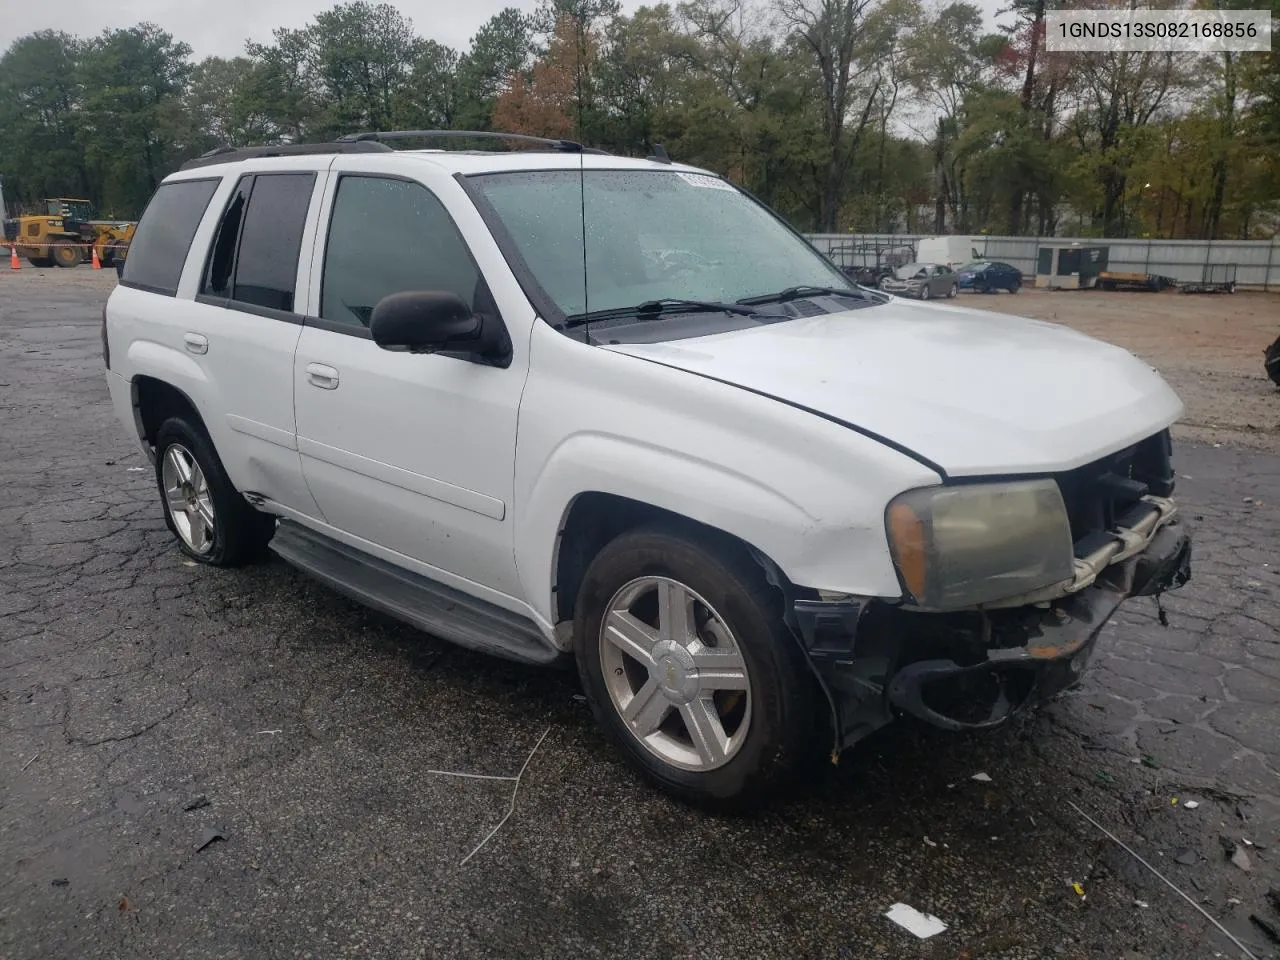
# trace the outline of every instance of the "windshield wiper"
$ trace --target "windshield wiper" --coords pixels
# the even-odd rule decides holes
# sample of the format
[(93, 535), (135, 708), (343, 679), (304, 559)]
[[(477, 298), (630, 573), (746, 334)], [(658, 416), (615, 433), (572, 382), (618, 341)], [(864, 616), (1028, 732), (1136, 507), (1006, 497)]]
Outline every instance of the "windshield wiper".
[(865, 292), (855, 289), (823, 286), (803, 285), (790, 287), (778, 292), (740, 299), (737, 303), (745, 305), (758, 305), (784, 302), (805, 297), (831, 295), (837, 295), (853, 297), (859, 299), (869, 299)]
[(596, 310), (568, 317), (563, 325), (565, 329), (586, 325), (594, 322), (633, 317), (645, 319), (666, 315), (707, 312), (719, 312), (745, 316), (758, 316), (759, 312), (746, 305), (746, 301), (734, 303), (675, 298), (664, 298), (647, 301), (633, 306)]

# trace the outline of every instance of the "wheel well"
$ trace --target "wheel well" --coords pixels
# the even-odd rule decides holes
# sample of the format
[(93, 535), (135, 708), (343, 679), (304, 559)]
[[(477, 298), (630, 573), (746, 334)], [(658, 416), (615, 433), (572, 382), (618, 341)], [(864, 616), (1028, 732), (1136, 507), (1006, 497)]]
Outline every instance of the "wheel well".
[(606, 544), (627, 531), (660, 522), (684, 528), (692, 534), (717, 541), (724, 547), (753, 557), (773, 580), (782, 576), (772, 561), (735, 536), (677, 513), (624, 497), (598, 492), (588, 492), (579, 495), (572, 503), (559, 533), (555, 566), (555, 602), (557, 623), (573, 619), (579, 590), (587, 570), (594, 558)]
[(154, 448), (159, 427), (169, 418), (175, 416), (187, 416), (203, 428), (203, 421), (191, 400), (181, 391), (166, 382), (147, 376), (138, 376), (133, 379), (134, 404), (140, 435), (148, 444)]

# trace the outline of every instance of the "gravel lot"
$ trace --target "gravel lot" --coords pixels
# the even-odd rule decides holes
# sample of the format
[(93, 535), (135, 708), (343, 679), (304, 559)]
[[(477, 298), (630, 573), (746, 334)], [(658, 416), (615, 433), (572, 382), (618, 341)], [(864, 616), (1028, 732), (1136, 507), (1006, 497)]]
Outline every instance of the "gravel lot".
[(962, 294), (958, 303), (1061, 323), (1127, 348), (1158, 368), (1182, 398), (1188, 410), (1177, 430), (1178, 438), (1280, 453), (1280, 393), (1264, 373), (1263, 352), (1280, 334), (1280, 293), (1240, 292), (1234, 295), (1188, 295), (1175, 292), (1038, 291), (1025, 289), (1018, 294)]
[[(1188, 400), (1190, 422), (1211, 415), (1221, 447), (1185, 442), (1179, 451), (1180, 495), (1197, 537), (1194, 581), (1165, 603), (1171, 625), (1160, 627), (1153, 602), (1133, 601), (1108, 629), (1086, 684), (1024, 723), (987, 736), (949, 737), (903, 725), (882, 732), (777, 808), (749, 818), (713, 818), (678, 806), (638, 782), (598, 736), (570, 673), (525, 669), (461, 651), (355, 606), (277, 561), (235, 572), (189, 566), (163, 527), (151, 473), (109, 412), (97, 328), (111, 273), (26, 270), (0, 277), (0, 958), (419, 957), (1202, 958), (1242, 955), (1190, 906), (1089, 825), (1068, 804), (1077, 803), (1189, 893), (1261, 958), (1277, 953), (1248, 916), (1280, 924), (1265, 895), (1280, 876), (1280, 456), (1242, 447), (1275, 442), (1280, 396), (1260, 375), (1266, 325), (1279, 326), (1278, 298), (1036, 294), (961, 300), (1068, 322), (1130, 346), (1165, 370)], [(511, 784), (431, 775), (430, 769), (514, 775), (544, 731), (507, 824), (468, 864), (460, 863), (506, 813)], [(881, 916), (896, 901), (938, 915), (949, 929), (919, 942)], [(1227, 862), (1218, 837), (1248, 846), (1249, 871)], [(1157, 334), (1162, 314), (1182, 347)], [(196, 850), (212, 827), (226, 837)]]

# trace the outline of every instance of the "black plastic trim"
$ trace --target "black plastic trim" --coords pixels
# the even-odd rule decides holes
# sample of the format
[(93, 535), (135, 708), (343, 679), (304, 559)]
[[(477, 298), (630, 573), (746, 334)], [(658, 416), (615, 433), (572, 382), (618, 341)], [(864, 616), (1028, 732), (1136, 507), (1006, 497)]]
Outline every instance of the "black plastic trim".
[(227, 309), (262, 317), (300, 325), (304, 324), (307, 318), (303, 315), (288, 311), (251, 304), (244, 303), (227, 298), (216, 297), (205, 294), (200, 294), (195, 297), (195, 302), (209, 306)]
[(369, 328), (363, 325), (351, 324), (310, 315), (306, 315), (302, 322), (306, 326), (368, 340), (372, 340), (372, 334)]
[(533, 620), (391, 563), (283, 518), (270, 545), (280, 557), (323, 583), (361, 603), (456, 644), (518, 662), (543, 665), (557, 662), (562, 654), (547, 640)]
[(324, 143), (294, 144), (242, 148), (220, 147), (184, 163), (179, 170), (186, 170), (247, 160), (276, 157), (384, 152), (391, 152), (391, 148), (381, 143), (363, 140)]
[(472, 201), (526, 297), (542, 319), (554, 326), (562, 325), (567, 319), (565, 314), (543, 289), (521, 254), (515, 241), (506, 228), (496, 211), (467, 175), (459, 173), (453, 177)]

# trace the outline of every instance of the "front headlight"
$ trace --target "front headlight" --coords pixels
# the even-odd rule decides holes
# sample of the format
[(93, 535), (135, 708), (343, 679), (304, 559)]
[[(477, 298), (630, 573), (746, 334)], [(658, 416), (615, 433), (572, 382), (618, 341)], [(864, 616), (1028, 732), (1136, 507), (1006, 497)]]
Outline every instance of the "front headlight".
[(923, 488), (904, 493), (891, 502), (886, 512), (886, 525), (893, 558), (903, 584), (918, 606), (939, 610), (963, 608), (1010, 597), (1059, 582), (1073, 576), (1073, 547), (1069, 521), (1059, 488), (1052, 479)]

